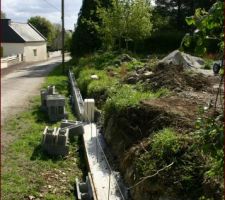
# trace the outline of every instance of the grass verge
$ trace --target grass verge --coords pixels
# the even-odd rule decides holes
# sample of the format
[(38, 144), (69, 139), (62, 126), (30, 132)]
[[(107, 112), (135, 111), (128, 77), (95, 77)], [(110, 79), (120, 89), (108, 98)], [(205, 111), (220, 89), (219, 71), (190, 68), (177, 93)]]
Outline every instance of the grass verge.
[[(49, 123), (46, 114), (40, 111), (40, 97), (38, 96), (31, 100), (28, 109), (12, 118), (4, 125), (3, 130), (6, 134), (14, 135), (16, 139), (7, 148), (4, 157), (5, 157), (2, 169), (2, 197), (4, 200), (23, 199), (67, 200), (74, 199), (74, 189), (75, 177), (81, 177), (82, 173), (80, 167), (80, 162), (78, 154), (78, 138), (71, 142), (70, 147), (70, 154), (64, 158), (52, 158), (43, 153), (40, 146), (42, 137), (42, 133), (46, 125), (47, 126), (58, 126), (60, 123)], [(49, 74), (43, 86), (44, 88), (48, 85), (55, 85), (58, 92), (68, 97), (68, 87), (67, 76), (61, 74), (61, 68), (59, 66)], [(74, 119), (68, 103), (67, 101), (66, 109), (69, 114), (69, 119)]]

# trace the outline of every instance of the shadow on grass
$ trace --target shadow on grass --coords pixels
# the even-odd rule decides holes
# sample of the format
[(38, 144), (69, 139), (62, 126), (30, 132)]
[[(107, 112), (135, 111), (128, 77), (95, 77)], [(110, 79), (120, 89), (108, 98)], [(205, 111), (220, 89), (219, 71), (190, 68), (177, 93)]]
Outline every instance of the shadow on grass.
[(32, 112), (32, 116), (33, 116), (36, 123), (40, 123), (44, 125), (45, 124), (50, 126), (55, 124), (57, 122), (50, 122), (48, 116), (47, 111), (42, 110), (40, 106), (41, 105), (36, 105), (33, 110)]
[(30, 158), (30, 160), (34, 161), (35, 160), (39, 160), (46, 161), (50, 160), (54, 163), (61, 160), (64, 160), (64, 157), (60, 156), (53, 156), (46, 153), (48, 152), (43, 151), (42, 146), (40, 143), (39, 145), (38, 145), (35, 147), (33, 152)]

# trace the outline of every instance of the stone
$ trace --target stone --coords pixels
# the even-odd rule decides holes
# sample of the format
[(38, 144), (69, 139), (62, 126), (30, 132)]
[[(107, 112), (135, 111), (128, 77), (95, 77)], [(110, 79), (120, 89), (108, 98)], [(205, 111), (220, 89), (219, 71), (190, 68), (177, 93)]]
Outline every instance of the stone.
[(91, 79), (96, 80), (98, 80), (100, 78), (96, 75), (91, 75)]
[(130, 84), (134, 84), (138, 81), (137, 78), (138, 77), (130, 76), (132, 77), (128, 77), (126, 80), (126, 83)]
[(154, 74), (152, 73), (154, 72), (149, 71), (145, 72), (144, 75), (145, 77), (149, 77)]
[(122, 54), (120, 57), (120, 61), (123, 62), (129, 62), (134, 61), (137, 59), (133, 58), (127, 54)]

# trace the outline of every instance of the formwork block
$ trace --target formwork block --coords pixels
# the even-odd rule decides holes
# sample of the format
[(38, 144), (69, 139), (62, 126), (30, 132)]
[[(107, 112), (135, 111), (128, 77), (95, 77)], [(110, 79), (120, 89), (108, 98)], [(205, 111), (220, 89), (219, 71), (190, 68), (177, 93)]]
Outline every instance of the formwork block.
[[(76, 135), (81, 135), (85, 132), (84, 131), (83, 125), (81, 125), (73, 128), (69, 128), (69, 137), (78, 136)], [(66, 119), (62, 120), (60, 127), (63, 128), (67, 127), (71, 127), (71, 126), (75, 125), (75, 126), (80, 124), (83, 122), (79, 121), (64, 120)]]
[(48, 95), (46, 99), (46, 103), (48, 112), (48, 114), (50, 121), (55, 121), (63, 119), (67, 117), (67, 113), (65, 111), (65, 97), (61, 95)]
[(48, 154), (53, 155), (59, 155), (63, 156), (68, 155), (69, 151), (68, 138), (68, 134), (69, 130), (67, 129), (62, 130), (61, 128), (55, 129), (57, 128), (51, 129), (47, 127), (46, 127), (43, 133), (43, 137), (42, 144), (43, 150), (47, 152)]

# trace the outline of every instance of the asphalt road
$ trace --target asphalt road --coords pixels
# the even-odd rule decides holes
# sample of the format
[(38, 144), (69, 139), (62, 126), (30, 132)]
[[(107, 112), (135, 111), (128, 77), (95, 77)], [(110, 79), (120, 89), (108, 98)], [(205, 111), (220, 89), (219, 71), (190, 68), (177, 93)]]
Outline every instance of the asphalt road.
[[(1, 126), (4, 126), (5, 120), (10, 119), (10, 117), (22, 111), (27, 107), (29, 100), (34, 96), (40, 94), (40, 89), (42, 82), (43, 84), (44, 79), (48, 73), (61, 63), (61, 58), (57, 57), (50, 60), (33, 64), (24, 65), (19, 67), (15, 67), (15, 70), (11, 70), (8, 74), (1, 76)], [(1, 131), (1, 141), (2, 145), (8, 143), (7, 141), (9, 138)], [(70, 59), (70, 57), (66, 57), (66, 61)]]

